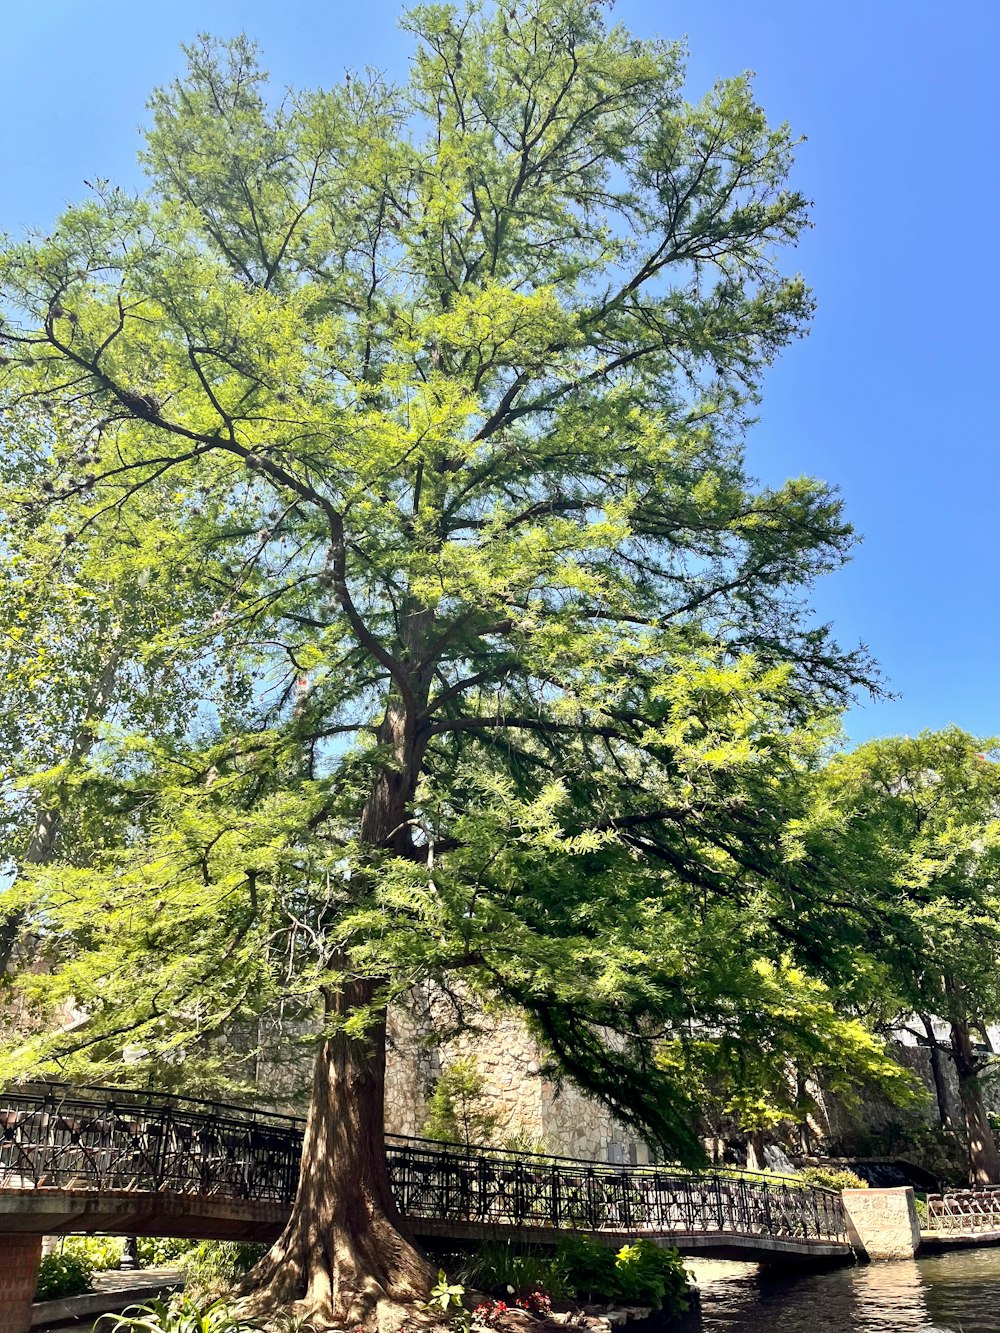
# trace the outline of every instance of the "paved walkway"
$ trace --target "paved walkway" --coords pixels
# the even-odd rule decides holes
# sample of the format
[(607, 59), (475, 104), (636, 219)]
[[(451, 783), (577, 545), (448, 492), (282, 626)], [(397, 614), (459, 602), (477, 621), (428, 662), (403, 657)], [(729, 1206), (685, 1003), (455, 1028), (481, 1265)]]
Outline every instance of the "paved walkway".
[(183, 1272), (175, 1266), (163, 1266), (130, 1271), (110, 1270), (94, 1274), (94, 1290), (79, 1296), (34, 1303), (32, 1310), (31, 1327), (51, 1330), (88, 1328), (99, 1315), (106, 1313), (120, 1313), (129, 1305), (145, 1302), (183, 1284)]

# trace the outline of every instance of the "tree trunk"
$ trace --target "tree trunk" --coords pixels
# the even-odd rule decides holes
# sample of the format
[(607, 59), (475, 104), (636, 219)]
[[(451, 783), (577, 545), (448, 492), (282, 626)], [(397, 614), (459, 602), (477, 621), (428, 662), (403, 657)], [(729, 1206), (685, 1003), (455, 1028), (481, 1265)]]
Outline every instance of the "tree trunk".
[(968, 1142), (970, 1183), (975, 1185), (1000, 1183), (1000, 1156), (982, 1099), (978, 1078), (979, 1064), (973, 1050), (967, 1020), (961, 1019), (951, 1022), (951, 1042), (953, 1058), (958, 1078), (960, 1096)]
[(939, 1123), (942, 1128), (950, 1128), (951, 1118), (949, 1108), (948, 1092), (941, 1060), (941, 1047), (935, 1035), (932, 1021), (929, 1015), (920, 1015), (926, 1033), (932, 1076), (934, 1084)]
[[(281, 1237), (248, 1277), (242, 1287), (251, 1308), (266, 1311), (292, 1306), (318, 1329), (336, 1325), (392, 1328), (401, 1322), (403, 1310), (429, 1295), (435, 1272), (405, 1234), (405, 1226), (393, 1196), (386, 1167), (384, 1131), (385, 1016), (362, 1038), (349, 1038), (340, 1031), (322, 1041), (316, 1055), (312, 1096), (304, 1139), (299, 1182), (291, 1216)], [(331, 1011), (343, 1016), (369, 1004), (374, 990), (370, 982), (352, 981), (330, 1000)]]
[(749, 1133), (747, 1140), (747, 1170), (762, 1171), (767, 1170), (764, 1152), (764, 1130), (754, 1130)]

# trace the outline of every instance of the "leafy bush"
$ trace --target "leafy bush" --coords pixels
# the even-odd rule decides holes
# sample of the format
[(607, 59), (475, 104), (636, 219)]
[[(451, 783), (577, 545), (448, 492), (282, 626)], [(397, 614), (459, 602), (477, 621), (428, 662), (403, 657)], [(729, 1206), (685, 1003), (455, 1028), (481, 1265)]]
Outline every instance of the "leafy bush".
[(483, 1244), (475, 1255), (459, 1272), (459, 1278), (468, 1287), (500, 1295), (522, 1296), (538, 1289), (555, 1296), (565, 1295), (560, 1276), (551, 1258), (541, 1251), (519, 1249), (509, 1242), (491, 1241)]
[(581, 1300), (620, 1300), (641, 1305), (662, 1306), (674, 1312), (686, 1309), (688, 1280), (677, 1249), (663, 1249), (644, 1239), (623, 1246), (617, 1253), (583, 1236), (570, 1236), (559, 1242), (553, 1263), (560, 1270), (567, 1293)]
[(94, 1326), (94, 1333), (247, 1333), (251, 1330), (260, 1330), (260, 1325), (240, 1317), (223, 1302), (218, 1300), (204, 1306), (186, 1296), (176, 1295), (168, 1301), (156, 1300), (130, 1308), (120, 1315), (103, 1315)]
[(929, 1216), (927, 1199), (925, 1195), (915, 1195), (914, 1201), (918, 1222), (922, 1230), (928, 1228)]
[(60, 1247), (60, 1252), (64, 1255), (74, 1255), (86, 1261), (93, 1271), (99, 1272), (119, 1268), (123, 1247), (123, 1239), (119, 1237), (100, 1235), (74, 1235), (65, 1237)]
[(206, 1241), (188, 1249), (182, 1257), (182, 1267), (189, 1283), (196, 1288), (211, 1290), (231, 1287), (250, 1270), (267, 1249), (265, 1245), (251, 1242)]
[(642, 1239), (621, 1248), (615, 1258), (616, 1272), (620, 1294), (627, 1301), (656, 1308), (664, 1306), (673, 1311), (687, 1309), (686, 1296), (688, 1281), (679, 1253), (676, 1249), (663, 1249), (647, 1240)]
[(675, 1249), (663, 1249), (644, 1239), (615, 1251), (583, 1235), (565, 1235), (550, 1258), (541, 1252), (519, 1251), (511, 1243), (487, 1242), (459, 1276), (466, 1285), (494, 1293), (514, 1295), (516, 1306), (542, 1315), (551, 1308), (550, 1297), (566, 1297), (582, 1301), (622, 1301), (655, 1307), (662, 1306), (674, 1312), (686, 1309), (687, 1279), (680, 1256)]
[(561, 1274), (565, 1291), (569, 1295), (578, 1299), (595, 1301), (617, 1297), (619, 1293), (615, 1254), (611, 1249), (588, 1239), (581, 1235), (570, 1235), (561, 1240), (557, 1246), (554, 1258), (554, 1267)]
[(71, 1253), (55, 1253), (42, 1257), (37, 1280), (35, 1300), (53, 1300), (85, 1293), (93, 1289), (93, 1265), (82, 1255)]
[(838, 1191), (846, 1189), (863, 1189), (869, 1187), (868, 1182), (849, 1169), (844, 1168), (806, 1167), (801, 1172), (802, 1178), (811, 1184)]
[(162, 1266), (183, 1258), (197, 1248), (197, 1241), (185, 1238), (159, 1237), (150, 1236), (137, 1238), (137, 1254), (141, 1267)]

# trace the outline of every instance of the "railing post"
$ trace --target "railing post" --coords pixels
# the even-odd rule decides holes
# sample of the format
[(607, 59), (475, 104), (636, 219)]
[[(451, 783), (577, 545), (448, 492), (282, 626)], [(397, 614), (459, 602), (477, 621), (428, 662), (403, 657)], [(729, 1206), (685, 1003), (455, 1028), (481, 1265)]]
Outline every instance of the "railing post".
[(761, 1186), (763, 1197), (763, 1209), (766, 1232), (767, 1236), (773, 1236), (774, 1230), (771, 1208), (771, 1195), (769, 1183), (763, 1182)]

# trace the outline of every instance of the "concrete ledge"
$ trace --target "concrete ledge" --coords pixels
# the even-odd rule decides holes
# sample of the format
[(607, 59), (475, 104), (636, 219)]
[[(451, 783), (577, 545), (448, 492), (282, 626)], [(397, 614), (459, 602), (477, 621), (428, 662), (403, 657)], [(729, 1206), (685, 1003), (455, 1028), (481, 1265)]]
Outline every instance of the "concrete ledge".
[(922, 1255), (964, 1248), (1000, 1246), (1000, 1229), (971, 1230), (966, 1232), (927, 1231), (923, 1229), (920, 1234), (920, 1254)]
[(71, 1190), (45, 1187), (0, 1190), (0, 1234), (22, 1233), (47, 1234), (75, 1233), (128, 1235), (143, 1234), (199, 1239), (275, 1241), (290, 1213), (290, 1206), (278, 1202), (231, 1199), (220, 1195), (191, 1195), (137, 1190), (97, 1191), (90, 1189)]
[(151, 1300), (183, 1286), (183, 1278), (178, 1272), (162, 1273), (158, 1278), (136, 1274), (132, 1284), (96, 1290), (76, 1296), (34, 1303), (31, 1308), (31, 1328), (44, 1328), (52, 1325), (107, 1313), (119, 1313), (129, 1306)]

